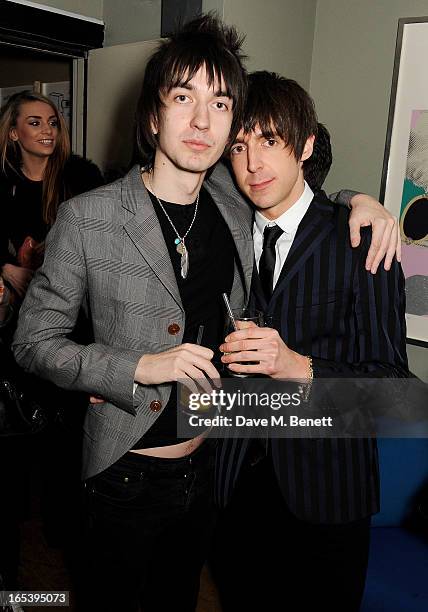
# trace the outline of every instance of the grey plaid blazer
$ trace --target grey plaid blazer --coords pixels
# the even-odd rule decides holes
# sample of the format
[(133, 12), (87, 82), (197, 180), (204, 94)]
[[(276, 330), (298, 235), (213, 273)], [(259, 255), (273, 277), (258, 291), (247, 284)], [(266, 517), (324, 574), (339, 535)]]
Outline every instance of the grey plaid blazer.
[[(157, 217), (140, 177), (139, 167), (135, 166), (123, 179), (70, 200), (60, 206), (57, 220), (47, 238), (44, 264), (32, 281), (21, 309), (14, 345), (15, 358), (23, 368), (64, 388), (99, 394), (109, 401), (101, 405), (88, 407), (84, 428), (83, 477), (87, 478), (100, 472), (120, 458), (149, 428), (160, 414), (151, 409), (151, 403), (157, 399), (165, 407), (170, 395), (172, 385), (139, 386), (133, 395), (134, 372), (141, 355), (169, 349), (181, 343), (185, 322), (185, 317), (172, 265)], [(251, 222), (252, 213), (235, 188), (226, 169), (219, 163), (205, 184), (229, 227), (236, 245), (237, 257), (231, 300), (233, 306), (239, 307), (248, 300), (253, 261)], [(87, 346), (77, 344), (68, 338), (75, 325), (81, 306), (87, 310), (93, 325), (94, 343)], [(181, 326), (178, 335), (172, 335), (167, 331), (172, 322)]]

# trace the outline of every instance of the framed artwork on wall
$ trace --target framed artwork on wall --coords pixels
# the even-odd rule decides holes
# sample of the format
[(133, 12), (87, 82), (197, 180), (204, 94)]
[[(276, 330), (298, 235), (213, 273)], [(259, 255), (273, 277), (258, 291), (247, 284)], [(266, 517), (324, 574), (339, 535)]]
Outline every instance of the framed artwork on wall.
[(402, 265), (406, 281), (406, 314), (408, 342), (428, 347), (428, 79), (426, 75), (426, 59), (428, 55), (428, 16), (418, 18), (404, 18), (399, 20), (387, 132), (381, 185), (380, 200), (399, 220), (402, 245)]

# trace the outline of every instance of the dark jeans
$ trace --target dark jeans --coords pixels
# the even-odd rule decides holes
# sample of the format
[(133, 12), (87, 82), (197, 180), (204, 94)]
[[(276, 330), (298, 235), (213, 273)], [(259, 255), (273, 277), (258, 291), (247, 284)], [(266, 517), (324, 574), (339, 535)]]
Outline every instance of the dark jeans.
[(134, 612), (140, 609), (144, 612), (161, 612), (168, 610), (191, 612), (196, 608), (199, 589), (200, 572), (209, 548), (214, 521), (214, 514), (212, 501), (214, 450), (213, 441), (206, 441), (188, 457), (177, 459), (163, 459), (128, 453), (103, 472), (87, 481), (88, 515), (86, 588), (80, 609), (106, 611)]
[(246, 465), (243, 469), (230, 503), (226, 509), (220, 513), (213, 542), (210, 564), (220, 595), (223, 612), (234, 612), (238, 610), (276, 612), (294, 612), (324, 610), (331, 612), (355, 612), (359, 610), (364, 588), (368, 558), (370, 518), (339, 525), (319, 525), (300, 520), (290, 512), (279, 490), (270, 457), (264, 458), (254, 466)]
[(33, 436), (0, 437), (0, 557), (0, 580), (2, 580), (2, 588), (9, 590), (18, 589), (18, 568), (20, 560), (20, 522), (29, 517), (30, 505), (30, 466), (32, 455), (37, 446)]

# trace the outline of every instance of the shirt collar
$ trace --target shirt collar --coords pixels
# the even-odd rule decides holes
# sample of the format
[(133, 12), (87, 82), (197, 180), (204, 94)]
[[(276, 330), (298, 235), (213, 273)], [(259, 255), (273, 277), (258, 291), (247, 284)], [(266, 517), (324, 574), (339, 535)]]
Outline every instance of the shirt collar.
[(307, 211), (314, 196), (313, 192), (305, 180), (303, 193), (295, 203), (279, 217), (273, 221), (268, 220), (260, 211), (256, 210), (255, 217), (255, 228), (263, 235), (265, 226), (277, 224), (285, 233), (291, 234), (295, 232)]

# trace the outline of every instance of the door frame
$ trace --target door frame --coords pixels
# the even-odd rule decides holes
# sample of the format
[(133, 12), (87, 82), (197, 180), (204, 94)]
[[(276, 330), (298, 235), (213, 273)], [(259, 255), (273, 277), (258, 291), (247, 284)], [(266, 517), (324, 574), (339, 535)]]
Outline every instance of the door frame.
[(72, 98), (72, 111), (70, 135), (74, 152), (86, 156), (87, 89), (87, 77), (88, 69), (87, 60), (89, 50), (103, 47), (105, 26), (101, 20), (95, 19), (49, 7), (44, 7), (17, 3), (6, 0), (0, 0), (0, 47), (12, 47), (70, 59), (72, 63), (71, 94)]

